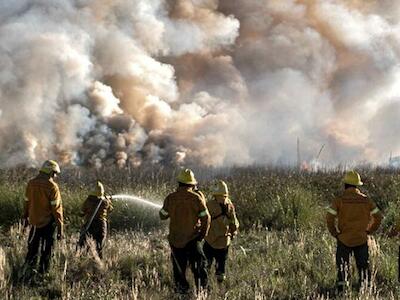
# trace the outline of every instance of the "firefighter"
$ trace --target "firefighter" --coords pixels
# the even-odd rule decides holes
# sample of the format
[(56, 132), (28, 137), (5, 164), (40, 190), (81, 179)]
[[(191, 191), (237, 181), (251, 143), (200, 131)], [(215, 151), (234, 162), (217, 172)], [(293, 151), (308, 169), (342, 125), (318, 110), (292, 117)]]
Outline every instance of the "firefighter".
[(229, 197), (227, 184), (220, 179), (213, 188), (213, 193), (214, 199), (213, 199), (206, 203), (211, 216), (211, 224), (209, 232), (205, 239), (204, 248), (203, 247), (208, 263), (208, 269), (209, 271), (215, 258), (216, 263), (216, 277), (218, 282), (221, 283), (225, 280), (225, 268), (228, 255), (229, 246), (230, 246), (232, 238), (237, 235), (239, 224), (235, 211), (235, 208)]
[[(363, 185), (359, 174), (353, 170), (346, 173), (343, 181), (344, 185), (344, 191), (342, 195), (334, 200), (331, 205), (327, 210), (326, 220), (329, 231), (337, 240), (336, 262), (337, 268), (337, 289), (342, 292), (348, 280), (348, 275), (350, 255), (354, 255), (359, 275), (359, 281), (360, 287), (371, 279), (369, 263), (368, 236), (377, 230), (382, 220), (382, 215), (377, 205), (357, 188)], [(337, 225), (334, 223), (337, 218)]]
[(104, 196), (104, 188), (103, 184), (99, 181), (97, 181), (94, 187), (93, 191), (90, 192), (87, 198), (84, 202), (82, 206), (81, 213), (85, 220), (83, 227), (82, 226), (79, 242), (79, 246), (82, 247), (85, 245), (89, 235), (95, 241), (97, 254), (101, 260), (103, 256), (102, 252), (107, 233), (107, 226), (108, 214), (113, 208), (111, 200)]
[(54, 234), (57, 226), (57, 239), (60, 240), (63, 238), (63, 209), (61, 201), (61, 197), (59, 188), (55, 180), (57, 176), (60, 172), (60, 168), (57, 162), (52, 160), (46, 160), (42, 166), (37, 176), (29, 181), (26, 190), (26, 200), (24, 206), (24, 218), (26, 223), (31, 225), (28, 241), (28, 249), (25, 264), (33, 270), (36, 270), (39, 248), (40, 250), (39, 273), (46, 273), (49, 269), (52, 249), (54, 242)]
[(202, 247), (202, 242), (208, 231), (210, 224), (210, 216), (206, 204), (204, 195), (196, 189), (197, 182), (191, 169), (183, 169), (177, 177), (178, 185), (177, 191), (170, 194), (165, 198), (163, 206), (159, 213), (162, 220), (170, 219), (168, 240), (170, 244), (174, 278), (176, 289), (178, 293), (187, 293), (189, 290), (189, 285), (186, 276), (186, 270), (188, 263), (193, 273), (197, 289), (203, 288), (207, 288), (208, 279), (207, 276), (206, 259)]

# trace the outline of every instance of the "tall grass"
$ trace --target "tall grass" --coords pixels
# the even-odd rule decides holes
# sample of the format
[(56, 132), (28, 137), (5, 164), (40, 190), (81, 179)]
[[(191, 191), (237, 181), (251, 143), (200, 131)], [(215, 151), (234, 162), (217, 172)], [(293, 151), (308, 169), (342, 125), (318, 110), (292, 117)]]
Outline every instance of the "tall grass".
[[(65, 211), (67, 238), (56, 246), (52, 268), (48, 276), (30, 282), (22, 281), (20, 274), (26, 252), (27, 232), (18, 224), (22, 211), (25, 185), (28, 179), (35, 175), (35, 171), (27, 169), (0, 171), (0, 288), (3, 299), (29, 299), (36, 297), (53, 299), (174, 299), (169, 248), (166, 239), (166, 223), (160, 223), (156, 210), (123, 201), (114, 201), (115, 208), (110, 217), (111, 232), (105, 250), (103, 263), (90, 253), (76, 253), (75, 248), (81, 220), (79, 210), (93, 182), (98, 178), (104, 182), (109, 192), (134, 194), (160, 203), (165, 196), (176, 188), (174, 171), (163, 168), (150, 167), (142, 170), (91, 170), (73, 169), (65, 170), (59, 179)], [(334, 260), (335, 242), (326, 231), (324, 220), (324, 208), (341, 190), (341, 172), (300, 173), (292, 170), (254, 167), (223, 170), (195, 170), (203, 190), (210, 197), (209, 188), (213, 179), (218, 178), (226, 180), (230, 189), (231, 197), (236, 206), (241, 227), (240, 234), (231, 247), (228, 265), (228, 279), (224, 285), (217, 285), (211, 272), (211, 289), (209, 295), (201, 295), (198, 299), (329, 299), (337, 297), (334, 290), (336, 273)], [(397, 279), (397, 241), (388, 239), (385, 234), (399, 216), (400, 176), (394, 171), (373, 169), (361, 171), (365, 185), (362, 189), (371, 196), (383, 210), (386, 217), (380, 230), (371, 242), (371, 264), (374, 276), (374, 285), (359, 292), (351, 286), (357, 282), (353, 265), (352, 269), (353, 277), (344, 297), (351, 299), (396, 299), (398, 290)]]
[[(12, 227), (12, 236), (2, 237), (8, 239), (8, 245), (1, 250), (6, 261), (0, 288), (6, 299), (31, 299), (31, 297), (42, 297), (46, 299), (141, 299), (174, 299), (169, 248), (165, 238), (165, 231), (155, 231), (150, 234), (138, 232), (113, 233), (108, 240), (105, 249), (103, 262), (99, 261), (90, 251), (77, 253), (75, 249), (77, 234), (70, 236), (56, 246), (52, 267), (49, 275), (32, 282), (25, 283), (18, 279), (25, 253), (26, 235), (22, 231), (22, 227)], [(228, 262), (227, 281), (221, 285), (216, 283), (214, 271), (210, 272), (211, 288), (207, 299), (331, 299), (336, 296), (334, 288), (335, 281), (334, 242), (324, 230), (316, 229), (293, 231), (271, 231), (260, 228), (243, 232), (232, 245)], [(375, 281), (371, 289), (359, 294), (351, 287), (347, 292), (348, 299), (396, 299), (397, 280), (394, 266), (396, 261), (395, 243), (382, 238), (376, 238), (376, 244), (380, 251), (371, 250), (371, 263)]]

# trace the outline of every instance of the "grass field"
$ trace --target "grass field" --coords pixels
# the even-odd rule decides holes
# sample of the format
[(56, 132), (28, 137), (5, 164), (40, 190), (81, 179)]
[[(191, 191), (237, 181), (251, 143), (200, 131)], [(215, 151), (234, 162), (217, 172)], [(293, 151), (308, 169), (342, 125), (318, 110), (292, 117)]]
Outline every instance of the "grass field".
[[(102, 180), (111, 193), (128, 193), (144, 197), (160, 203), (167, 194), (175, 189), (174, 172), (166, 168), (149, 167), (138, 170), (101, 170), (97, 171), (73, 169), (65, 170), (59, 179), (65, 211), (66, 227), (66, 238), (55, 246), (53, 265), (48, 276), (27, 282), (19, 281), (19, 274), (26, 254), (27, 232), (19, 223), (26, 181), (35, 174), (35, 170), (23, 169), (0, 171), (0, 289), (0, 299), (178, 299), (172, 292), (173, 286), (168, 244), (166, 240), (167, 224), (159, 222), (156, 210), (125, 202), (115, 202), (115, 208), (110, 218), (111, 231), (105, 250), (103, 263), (99, 261), (90, 253), (76, 253), (75, 248), (81, 221), (78, 215), (80, 205), (85, 198), (91, 183), (97, 178)], [(342, 188), (340, 181), (343, 174), (339, 171), (312, 173), (301, 173), (291, 170), (257, 167), (219, 170), (207, 169), (195, 170), (201, 184), (200, 188), (210, 195), (208, 189), (213, 179), (218, 178), (224, 179), (229, 185), (232, 199), (236, 205), (241, 228), (238, 238), (232, 244), (228, 266), (227, 282), (219, 286), (211, 273), (211, 292), (207, 295), (199, 295), (197, 299), (330, 299), (335, 298), (335, 240), (328, 235), (324, 220), (324, 208)], [(358, 292), (356, 288), (349, 288), (345, 297), (351, 299), (397, 299), (400, 291), (397, 281), (397, 258), (398, 240), (386, 238), (386, 234), (400, 213), (399, 201), (400, 193), (400, 177), (395, 170), (371, 169), (361, 171), (365, 185), (362, 190), (377, 202), (386, 215), (381, 228), (370, 242), (371, 265), (374, 276), (374, 285), (368, 289)], [(353, 284), (357, 282), (354, 269)]]

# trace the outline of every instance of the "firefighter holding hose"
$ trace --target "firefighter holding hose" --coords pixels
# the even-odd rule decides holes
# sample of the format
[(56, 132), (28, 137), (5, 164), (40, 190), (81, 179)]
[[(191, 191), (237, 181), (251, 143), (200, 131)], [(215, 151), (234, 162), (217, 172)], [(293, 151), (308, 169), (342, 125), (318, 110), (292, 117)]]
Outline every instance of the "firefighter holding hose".
[(178, 176), (177, 179), (179, 185), (176, 192), (169, 194), (164, 201), (163, 207), (160, 211), (160, 218), (163, 220), (170, 219), (168, 240), (170, 244), (174, 278), (177, 292), (184, 294), (189, 291), (189, 284), (186, 278), (186, 269), (189, 264), (193, 273), (197, 289), (207, 287), (208, 281), (206, 263), (206, 259), (202, 247), (202, 242), (207, 234), (210, 224), (210, 216), (206, 205), (206, 201), (204, 195), (196, 189), (197, 182), (191, 169), (183, 169)]
[(209, 232), (205, 239), (204, 248), (204, 252), (207, 258), (209, 271), (214, 260), (216, 263), (216, 277), (218, 282), (221, 283), (225, 280), (225, 268), (228, 255), (229, 246), (230, 246), (232, 238), (236, 236), (239, 227), (239, 223), (235, 212), (235, 208), (229, 197), (227, 184), (220, 179), (213, 187), (212, 191), (214, 198), (206, 203), (211, 216), (211, 224)]
[(88, 237), (91, 237), (95, 241), (97, 254), (101, 260), (103, 256), (102, 252), (104, 244), (107, 234), (107, 226), (108, 214), (113, 208), (111, 200), (105, 197), (104, 186), (100, 181), (97, 181), (94, 187), (93, 191), (91, 191), (89, 195), (82, 205), (82, 210), (81, 214), (84, 218), (85, 222), (81, 230), (79, 242), (79, 246), (82, 247), (86, 244)]
[(54, 234), (57, 227), (57, 239), (60, 240), (63, 236), (63, 210), (60, 191), (55, 179), (60, 172), (60, 168), (57, 162), (52, 160), (45, 161), (36, 177), (29, 181), (26, 190), (26, 199), (24, 207), (24, 214), (25, 224), (30, 224), (31, 228), (28, 240), (28, 251), (26, 257), (25, 267), (28, 266), (35, 271), (40, 250), (39, 273), (45, 273), (49, 270), (52, 250), (54, 242)]

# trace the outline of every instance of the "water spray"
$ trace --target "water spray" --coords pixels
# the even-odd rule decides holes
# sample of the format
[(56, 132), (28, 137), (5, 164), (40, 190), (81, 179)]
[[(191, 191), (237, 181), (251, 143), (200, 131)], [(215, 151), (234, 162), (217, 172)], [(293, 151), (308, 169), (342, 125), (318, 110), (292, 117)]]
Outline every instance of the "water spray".
[(161, 205), (153, 202), (149, 200), (136, 196), (123, 194), (119, 194), (117, 195), (113, 195), (112, 198), (114, 200), (120, 199), (123, 200), (127, 200), (133, 202), (140, 203), (140, 204), (148, 206), (155, 209), (161, 209), (162, 207)]
[(102, 197), (99, 201), (98, 204), (95, 209), (88, 221), (82, 229), (80, 233), (80, 235), (77, 248), (80, 245), (89, 229), (93, 221), (99, 210), (101, 205), (105, 199), (116, 200), (118, 199), (131, 201), (132, 202), (136, 202), (146, 206), (148, 206), (155, 209), (160, 209), (163, 207), (159, 204), (154, 203), (149, 200), (144, 199), (137, 196), (122, 194), (118, 194), (116, 195), (110, 195), (103, 199)]

